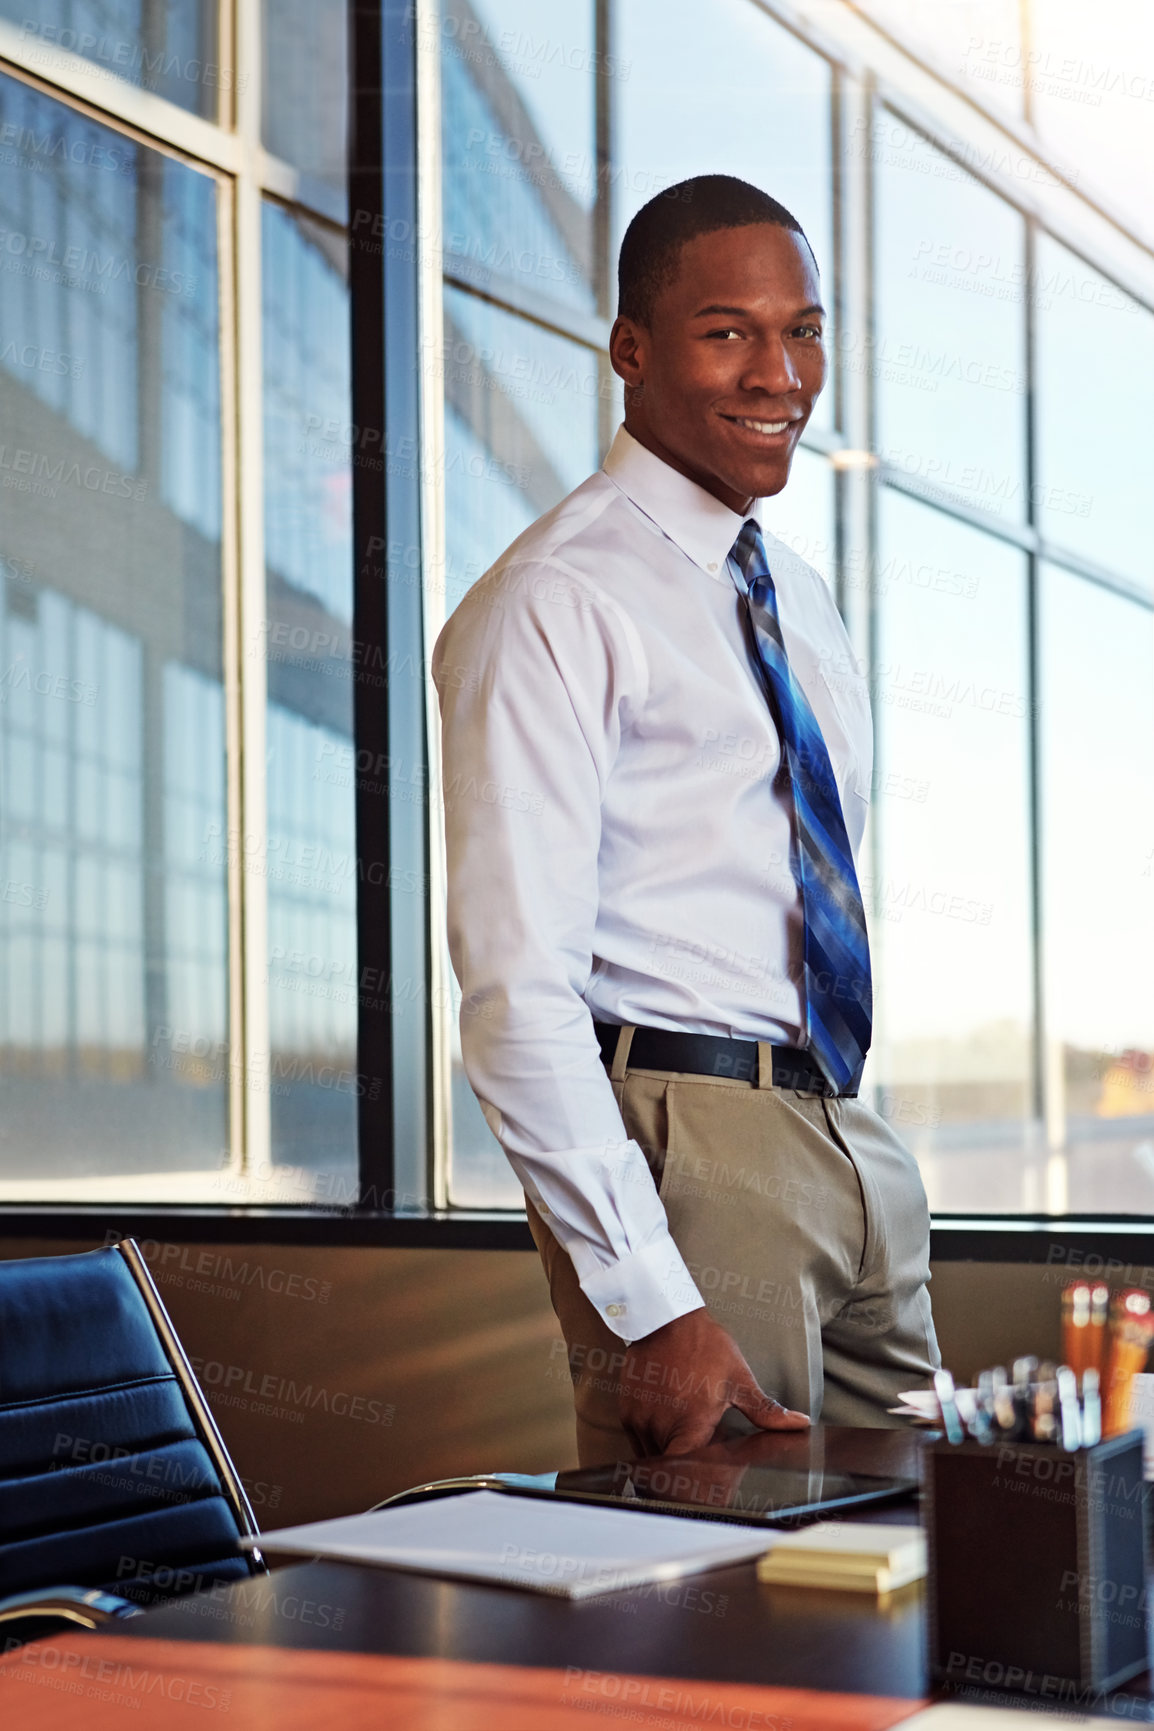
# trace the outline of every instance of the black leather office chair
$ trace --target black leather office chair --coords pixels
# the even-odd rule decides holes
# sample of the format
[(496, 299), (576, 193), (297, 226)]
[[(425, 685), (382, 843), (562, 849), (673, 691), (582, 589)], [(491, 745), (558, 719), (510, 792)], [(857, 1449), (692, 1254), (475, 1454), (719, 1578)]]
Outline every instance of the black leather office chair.
[(241, 1550), (239, 1538), (259, 1536), (251, 1507), (135, 1240), (125, 1239), (105, 1249), (74, 1255), (0, 1262), (0, 1645), (11, 1631), (26, 1635), (32, 1618), (60, 1617), (91, 1627), (161, 1598), (265, 1571), (259, 1550)]

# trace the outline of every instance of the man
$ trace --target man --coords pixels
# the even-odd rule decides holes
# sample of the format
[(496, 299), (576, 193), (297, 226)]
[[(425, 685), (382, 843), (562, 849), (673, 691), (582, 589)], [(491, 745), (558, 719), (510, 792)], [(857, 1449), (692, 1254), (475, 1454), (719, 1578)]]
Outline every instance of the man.
[(779, 493), (827, 372), (817, 268), (796, 219), (763, 192), (729, 176), (700, 176), (656, 197), (635, 216), (622, 245), (611, 360), (625, 387), (625, 420), (600, 471), (524, 533), (465, 596), (439, 635), (432, 660), (443, 720), (450, 953), (463, 993), (461, 1048), (469, 1080), (519, 1179), (569, 1351), (582, 1465), (692, 1449), (730, 1431), (803, 1427), (812, 1419), (882, 1426), (898, 1391), (925, 1380), (939, 1362), (928, 1297), (928, 1208), (915, 1161), (886, 1123), (856, 1098), (873, 1012), (868, 947), (856, 869), (873, 763), (868, 696), (826, 582), (767, 531), (764, 501)]

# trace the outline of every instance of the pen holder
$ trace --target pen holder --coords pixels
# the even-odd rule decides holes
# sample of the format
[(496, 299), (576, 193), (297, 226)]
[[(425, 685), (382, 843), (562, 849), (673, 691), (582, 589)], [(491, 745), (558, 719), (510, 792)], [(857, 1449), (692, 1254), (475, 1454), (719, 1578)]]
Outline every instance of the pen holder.
[(924, 1499), (929, 1558), (929, 1650), (931, 1675), (938, 1684), (1024, 1691), (1035, 1696), (1061, 1696), (1064, 1688), (1107, 1690), (1147, 1669), (1143, 1433), (1133, 1431), (1077, 1452), (1032, 1442), (935, 1444), (927, 1451)]

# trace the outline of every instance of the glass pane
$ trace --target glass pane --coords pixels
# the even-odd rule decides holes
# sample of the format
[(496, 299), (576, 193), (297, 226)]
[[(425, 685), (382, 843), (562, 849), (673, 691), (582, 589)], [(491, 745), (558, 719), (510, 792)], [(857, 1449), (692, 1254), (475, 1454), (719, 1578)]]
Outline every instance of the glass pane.
[[(1154, 316), (1049, 236), (1041, 234), (1037, 254), (1038, 526), (1044, 534), (1098, 563), (1154, 586), (1154, 548), (1148, 522), (1150, 459), (1147, 404), (1154, 393)], [(1071, 401), (1081, 383), (1092, 379), (1092, 411), (1085, 413)]]
[(879, 1107), (921, 1161), (932, 1208), (943, 1210), (1013, 1210), (1039, 1205), (1031, 1156), (1034, 1076), (1029, 814), (1026, 559), (1019, 551), (929, 507), (884, 488), (880, 497), (879, 562), (889, 578), (879, 609), (875, 697), (876, 757), (871, 823), (876, 833), (877, 869), (867, 874), (876, 997), (875, 1035), (864, 1079), (880, 1087)]
[(903, 0), (864, 0), (864, 9), (881, 24), (944, 70), (950, 80), (966, 89), (975, 99), (1006, 111), (1015, 118), (1022, 116), (1025, 63), (1021, 38), (1021, 0), (936, 0), (930, 8)]
[(18, 151), (0, 161), (0, 223), (8, 239), (0, 284), (3, 510), (0, 687), (6, 897), (0, 918), (9, 965), (0, 970), (6, 1090), (0, 1182), (7, 1192), (85, 1194), (85, 1179), (130, 1193), (132, 1175), (153, 1194), (196, 1195), (227, 1158), (227, 863), (222, 675), (220, 385), (216, 190), (212, 180), (109, 131), (20, 84), (0, 78), (0, 125), (63, 144), (36, 168)]
[(606, 374), (595, 352), (542, 329), (465, 292), (445, 286), (443, 350), (436, 363), (445, 392), (446, 612), (450, 612), (464, 591), (527, 526), (586, 478), (598, 465), (598, 416)]
[(1115, 0), (1089, 7), (1084, 0), (1032, 0), (1032, 54), (1028, 80), (1033, 122), (1043, 141), (1061, 163), (1073, 165), (1075, 186), (1092, 195), (1096, 193), (1150, 244), (1154, 239), (1149, 166), (1154, 145), (1154, 10), (1140, 0)]
[[(514, 538), (597, 468), (600, 374), (597, 354), (449, 287), (445, 290), (446, 614)], [(521, 1207), (522, 1191), (483, 1117), (463, 1069), (459, 1040), (460, 989), (448, 961), (442, 906), (440, 938), (446, 974), (451, 981), (451, 1004), (446, 1013), (452, 1070), (450, 1110), (452, 1127), (451, 1200), (458, 1206)]]
[[(746, 0), (708, 0), (708, 28), (703, 28), (702, 0), (630, 0), (615, 9), (613, 100), (615, 157), (610, 169), (615, 250), (635, 211), (664, 189), (697, 174), (726, 173), (754, 183), (784, 204), (802, 224), (822, 274), (830, 355), (835, 353), (833, 260), (832, 75), (829, 64)], [(818, 400), (811, 425), (831, 426), (835, 415), (832, 383)]]
[(346, 0), (262, 0), (263, 84), (262, 139), (270, 153), (296, 168), (302, 177), (296, 195), (298, 202), (316, 207), (336, 221), (347, 218), (347, 150), (349, 55)]
[(592, 0), (572, 0), (543, 24), (539, 0), (444, 0), (441, 23), (443, 221), (445, 269), (482, 288), (504, 277), (569, 306), (594, 311), (597, 295), (593, 211), (596, 196), (595, 99), (597, 61)]
[(890, 111), (881, 110), (874, 137), (877, 195), (876, 261), (876, 340), (869, 346), (846, 337), (846, 347), (857, 347), (877, 379), (878, 449), (887, 463), (929, 485), (933, 497), (962, 503), (1017, 523), (1027, 519), (1026, 416), (1025, 226), (1017, 212), (939, 152)]
[(765, 527), (820, 572), (833, 589), (835, 579), (835, 475), (828, 459), (801, 445), (795, 452), (786, 489), (772, 500)]
[(263, 212), (263, 323), (267, 609), (268, 900), (271, 1057), (272, 1179), (278, 1194), (351, 1204), (356, 1198), (357, 1102), (357, 871), (352, 710), (353, 699), (351, 490), (353, 458), (346, 242), (306, 219), (267, 202)]
[(39, 0), (31, 7), (26, 0), (0, 0), (0, 16), (20, 25), (24, 45), (37, 44), (32, 51), (34, 69), (49, 80), (63, 68), (63, 52), (89, 60), (109, 76), (125, 80), (205, 118), (218, 117), (221, 91), (231, 89), (232, 72), (219, 64), (219, 0)]
[(1048, 1028), (1055, 1094), (1052, 1135), (1058, 1174), (1068, 1173), (1069, 1210), (1154, 1213), (1154, 812), (1154, 616), (1150, 611), (1061, 569), (1041, 566), (1043, 909)]

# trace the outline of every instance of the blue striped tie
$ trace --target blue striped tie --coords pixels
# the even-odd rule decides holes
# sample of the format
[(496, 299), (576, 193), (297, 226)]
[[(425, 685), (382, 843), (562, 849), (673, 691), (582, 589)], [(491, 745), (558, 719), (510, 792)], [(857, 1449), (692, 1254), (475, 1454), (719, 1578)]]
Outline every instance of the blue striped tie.
[(816, 1062), (839, 1092), (857, 1084), (871, 1039), (872, 988), (865, 914), (833, 770), (821, 731), (806, 697), (790, 668), (781, 630), (774, 587), (761, 534), (755, 519), (746, 520), (729, 556), (740, 578), (772, 714), (778, 727), (797, 820), (791, 827), (791, 867), (803, 905), (806, 1043)]

